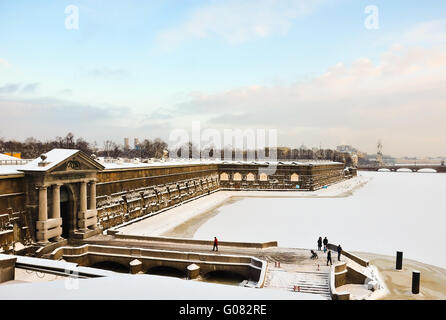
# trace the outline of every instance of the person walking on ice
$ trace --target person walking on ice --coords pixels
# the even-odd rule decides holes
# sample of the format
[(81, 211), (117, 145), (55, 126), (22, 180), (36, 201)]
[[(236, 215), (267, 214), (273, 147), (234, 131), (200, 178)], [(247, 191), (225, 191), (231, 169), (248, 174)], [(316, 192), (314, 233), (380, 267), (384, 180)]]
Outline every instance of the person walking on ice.
[(217, 237), (214, 237), (213, 250), (211, 251), (218, 251), (218, 241)]
[(328, 251), (327, 250), (328, 240), (326, 236), (323, 241), (324, 248), (324, 252)]
[(328, 249), (327, 258), (327, 266), (328, 266), (329, 261), (331, 266), (332, 264), (331, 251), (329, 250)]

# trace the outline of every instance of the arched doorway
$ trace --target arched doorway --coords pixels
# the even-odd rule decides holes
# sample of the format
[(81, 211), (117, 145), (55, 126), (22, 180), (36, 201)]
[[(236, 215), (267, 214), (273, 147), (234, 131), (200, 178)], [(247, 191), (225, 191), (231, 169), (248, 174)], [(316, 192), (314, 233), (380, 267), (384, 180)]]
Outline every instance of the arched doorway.
[(70, 230), (74, 230), (73, 219), (73, 204), (70, 189), (65, 186), (61, 186), (60, 191), (60, 212), (62, 220), (62, 238), (69, 238)]

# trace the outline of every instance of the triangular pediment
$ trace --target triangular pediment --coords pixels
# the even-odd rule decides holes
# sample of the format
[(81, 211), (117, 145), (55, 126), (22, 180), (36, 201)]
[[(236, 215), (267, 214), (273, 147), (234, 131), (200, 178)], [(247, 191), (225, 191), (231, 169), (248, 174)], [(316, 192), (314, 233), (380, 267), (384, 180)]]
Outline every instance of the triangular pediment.
[(96, 171), (103, 170), (104, 166), (79, 150), (67, 149), (53, 149), (40, 157), (32, 161), (21, 168), (20, 171), (29, 172), (62, 172), (85, 171)]
[(56, 172), (79, 171), (88, 171), (93, 170), (95, 171), (102, 170), (104, 167), (100, 164), (87, 156), (81, 152), (80, 152), (66, 159), (59, 164), (50, 169), (49, 172), (56, 173)]

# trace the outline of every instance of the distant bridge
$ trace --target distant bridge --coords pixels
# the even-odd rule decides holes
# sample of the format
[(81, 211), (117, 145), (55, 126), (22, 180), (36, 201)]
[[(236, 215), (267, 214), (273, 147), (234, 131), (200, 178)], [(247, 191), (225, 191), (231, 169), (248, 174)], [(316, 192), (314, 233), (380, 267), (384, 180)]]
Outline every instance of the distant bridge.
[(439, 165), (431, 164), (397, 164), (393, 165), (385, 165), (377, 166), (379, 165), (365, 166), (358, 166), (357, 170), (370, 171), (378, 171), (381, 169), (386, 169), (393, 172), (400, 171), (402, 170), (400, 169), (410, 170), (413, 172), (417, 172), (424, 169), (432, 169), (436, 171), (438, 173), (446, 173), (446, 165), (442, 165), (438, 164)]

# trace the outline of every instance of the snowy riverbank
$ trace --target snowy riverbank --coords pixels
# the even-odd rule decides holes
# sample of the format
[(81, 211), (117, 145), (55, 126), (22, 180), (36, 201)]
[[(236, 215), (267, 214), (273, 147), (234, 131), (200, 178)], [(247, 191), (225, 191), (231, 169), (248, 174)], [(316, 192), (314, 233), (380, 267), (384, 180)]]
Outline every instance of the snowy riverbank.
[(393, 256), (396, 251), (403, 251), (405, 257), (446, 268), (446, 256), (438, 254), (442, 248), (442, 237), (445, 219), (446, 205), (443, 201), (446, 175), (437, 173), (375, 172), (360, 172), (358, 177), (312, 192), (220, 191), (120, 229), (124, 234), (157, 235), (210, 239), (217, 235), (221, 240), (234, 241), (259, 242), (277, 240), (280, 246), (287, 247), (313, 248), (318, 236), (327, 236), (332, 243), (340, 243), (349, 251), (373, 252)]
[(353, 191), (367, 183), (370, 179), (366, 177), (357, 177), (327, 187), (326, 189), (320, 189), (316, 191), (224, 191), (219, 191), (165, 211), (159, 214), (143, 220), (119, 228), (120, 233), (137, 235), (152, 236), (168, 235), (171, 236), (192, 237), (194, 232), (200, 227), (200, 225), (212, 217), (217, 213), (216, 209), (225, 204), (230, 203), (232, 198), (248, 197), (253, 198), (284, 198), (345, 197), (351, 195)]

